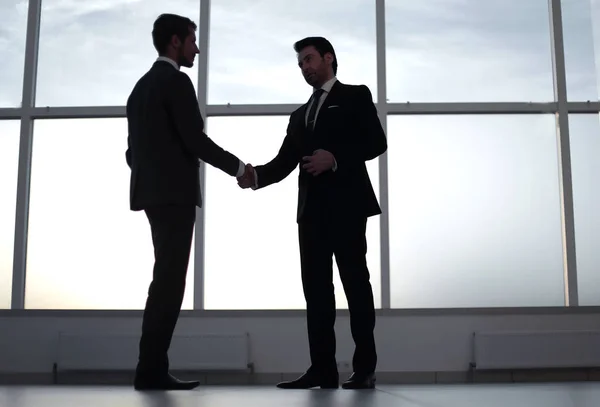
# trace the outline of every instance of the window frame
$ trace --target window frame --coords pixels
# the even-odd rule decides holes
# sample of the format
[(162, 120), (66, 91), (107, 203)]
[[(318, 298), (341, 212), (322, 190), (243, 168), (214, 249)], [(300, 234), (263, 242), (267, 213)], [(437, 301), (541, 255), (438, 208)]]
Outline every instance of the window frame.
[[(565, 262), (565, 309), (578, 307), (577, 277), (569, 135), (569, 113), (599, 114), (600, 102), (580, 101), (568, 102), (567, 97), (561, 4), (561, 0), (549, 0), (555, 100), (549, 103), (516, 102), (512, 103), (388, 103), (386, 99), (386, 79), (385, 0), (376, 0), (377, 92), (376, 106), (383, 128), (387, 133), (387, 119), (388, 115), (469, 114), (522, 114), (551, 113), (556, 115), (559, 149), (563, 237), (563, 254)], [(19, 119), (21, 124), (15, 235), (15, 246), (13, 266), (12, 312), (23, 312), (24, 305), (30, 177), (31, 173), (33, 127), (34, 119), (72, 118), (125, 117), (125, 106), (85, 107), (35, 107), (35, 94), (40, 21), (42, 0), (29, 0), (24, 71), (22, 108), (0, 108), (0, 119)], [(207, 86), (210, 8), (210, 0), (199, 0), (199, 16), (198, 33), (200, 53), (198, 59), (198, 100), (203, 117), (228, 116), (275, 115), (289, 114), (300, 105), (293, 104), (275, 105), (207, 105)], [(402, 314), (408, 310), (390, 310), (390, 281), (387, 153), (379, 157), (379, 195), (383, 213), (380, 217), (381, 284), (382, 314), (392, 311)], [(215, 311), (203, 311), (204, 273), (204, 209), (197, 208), (195, 251), (195, 266), (194, 313), (209, 313), (213, 315)], [(461, 311), (442, 309), (410, 310), (411, 315), (418, 313), (439, 315)], [(537, 312), (533, 309), (510, 308), (501, 312)], [(479, 308), (466, 310), (473, 314), (497, 312)], [(200, 169), (201, 181), (204, 187), (205, 164), (201, 163)], [(261, 311), (261, 315), (271, 313), (281, 315), (280, 311)], [(129, 311), (123, 311), (123, 315), (129, 315)], [(242, 311), (244, 315), (253, 311)]]

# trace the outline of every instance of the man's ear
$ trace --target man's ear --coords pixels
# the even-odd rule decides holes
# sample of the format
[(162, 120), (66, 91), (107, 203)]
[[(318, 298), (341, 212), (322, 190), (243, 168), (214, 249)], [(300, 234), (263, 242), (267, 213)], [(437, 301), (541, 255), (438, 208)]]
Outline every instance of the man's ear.
[(334, 60), (334, 58), (332, 54), (330, 53), (326, 53), (324, 57), (326, 62), (329, 64), (332, 64)]
[(171, 45), (176, 48), (177, 48), (181, 46), (181, 42), (178, 36), (177, 35), (173, 35), (171, 38)]

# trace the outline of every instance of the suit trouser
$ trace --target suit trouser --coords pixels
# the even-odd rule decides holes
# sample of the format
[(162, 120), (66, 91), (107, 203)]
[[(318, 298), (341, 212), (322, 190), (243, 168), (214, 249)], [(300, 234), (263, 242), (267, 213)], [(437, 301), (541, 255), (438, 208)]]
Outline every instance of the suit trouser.
[(352, 336), (356, 346), (353, 358), (353, 371), (361, 373), (370, 373), (375, 371), (377, 356), (374, 338), (375, 316), (374, 302), (369, 273), (366, 262), (366, 227), (367, 219), (363, 218), (336, 219), (335, 217), (320, 216), (316, 218), (299, 221), (299, 238), (303, 288), (307, 307), (307, 315), (308, 335), (312, 370), (323, 372), (337, 371), (335, 355), (336, 351), (336, 343), (334, 327), (336, 316), (336, 309), (334, 293), (332, 259), (334, 254), (348, 303)]
[(138, 373), (149, 374), (166, 374), (169, 368), (168, 351), (179, 315), (184, 296), (188, 266), (195, 221), (195, 205), (172, 205), (170, 206), (156, 206), (145, 210), (151, 229), (155, 260), (153, 271), (153, 278), (149, 288), (142, 324), (142, 333), (139, 345), (139, 360), (137, 369)]

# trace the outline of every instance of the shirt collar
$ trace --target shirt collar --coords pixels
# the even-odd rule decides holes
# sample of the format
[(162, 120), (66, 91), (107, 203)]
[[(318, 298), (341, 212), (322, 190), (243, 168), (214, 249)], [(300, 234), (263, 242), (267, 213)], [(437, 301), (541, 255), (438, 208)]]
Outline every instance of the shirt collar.
[(160, 55), (157, 59), (157, 61), (162, 61), (170, 63), (175, 69), (180, 70), (180, 68), (177, 63), (173, 60), (167, 57), (161, 56)]
[[(322, 85), (321, 90), (322, 88), (325, 92), (329, 93), (331, 90), (337, 79), (335, 76), (334, 77)], [(316, 89), (312, 90), (315, 91), (316, 91)]]

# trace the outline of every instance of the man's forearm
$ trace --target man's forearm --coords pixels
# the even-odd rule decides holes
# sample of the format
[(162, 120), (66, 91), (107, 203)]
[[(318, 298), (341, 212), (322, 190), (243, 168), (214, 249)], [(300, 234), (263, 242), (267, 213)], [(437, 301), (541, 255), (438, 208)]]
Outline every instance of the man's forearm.
[(204, 133), (204, 122), (199, 109), (198, 104), (193, 86), (187, 75), (177, 76), (174, 81), (173, 86), (173, 90), (170, 95), (171, 99), (170, 112), (173, 118), (173, 122), (184, 144), (191, 153), (199, 159), (233, 176), (237, 175), (241, 166), (238, 158), (218, 145)]

